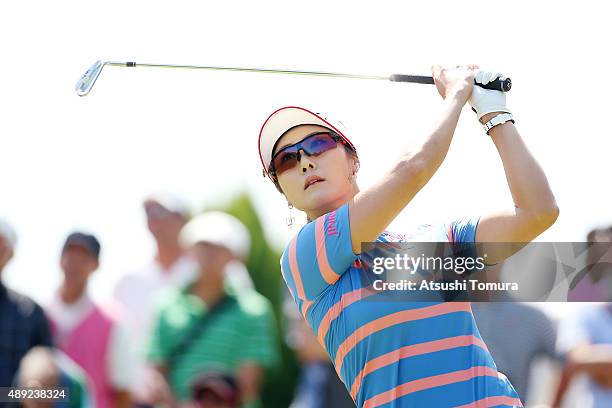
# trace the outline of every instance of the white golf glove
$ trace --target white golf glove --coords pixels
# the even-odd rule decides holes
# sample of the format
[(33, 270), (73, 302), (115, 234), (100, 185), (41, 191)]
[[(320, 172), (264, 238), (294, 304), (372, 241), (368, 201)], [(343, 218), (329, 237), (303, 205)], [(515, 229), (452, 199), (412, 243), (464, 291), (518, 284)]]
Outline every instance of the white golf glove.
[[(511, 113), (506, 106), (506, 97), (505, 92), (485, 89), (479, 86), (475, 85), (468, 103), (476, 113), (479, 120), (483, 116), (488, 113), (495, 112), (504, 112)], [(482, 84), (486, 84), (500, 77), (504, 78), (503, 74), (496, 72), (479, 70), (475, 76), (475, 82)]]

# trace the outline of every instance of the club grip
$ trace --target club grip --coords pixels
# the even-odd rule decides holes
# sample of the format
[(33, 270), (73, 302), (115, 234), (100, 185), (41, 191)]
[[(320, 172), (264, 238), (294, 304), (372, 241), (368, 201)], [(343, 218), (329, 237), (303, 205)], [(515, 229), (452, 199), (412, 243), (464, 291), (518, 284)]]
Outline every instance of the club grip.
[[(394, 74), (389, 77), (389, 81), (398, 82), (420, 83), (423, 84), (434, 84), (433, 77), (429, 76), (410, 75), (400, 74)], [(496, 90), (504, 92), (509, 92), (512, 86), (511, 78), (504, 78), (502, 79), (497, 79), (485, 85), (475, 82), (475, 85), (479, 86), (485, 89)]]
[(496, 90), (503, 92), (507, 92), (511, 90), (512, 82), (510, 78), (504, 78), (502, 79), (498, 78), (484, 85), (476, 82), (475, 81), (475, 85), (479, 86), (485, 89)]

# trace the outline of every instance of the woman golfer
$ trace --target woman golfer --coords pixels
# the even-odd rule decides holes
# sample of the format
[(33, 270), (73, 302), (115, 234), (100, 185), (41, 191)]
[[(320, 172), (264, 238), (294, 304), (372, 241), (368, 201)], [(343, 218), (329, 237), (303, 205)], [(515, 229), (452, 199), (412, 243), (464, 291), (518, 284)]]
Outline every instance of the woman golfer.
[[(453, 245), (493, 242), (529, 242), (553, 224), (558, 215), (558, 209), (544, 173), (523, 142), (506, 107), (504, 93), (474, 87), (474, 82), (487, 83), (501, 75), (478, 70), (476, 65), (445, 69), (437, 66), (432, 69), (436, 86), (444, 101), (443, 115), (420, 149), (403, 152), (391, 168), (369, 189), (360, 192), (356, 180), (360, 162), (355, 147), (341, 130), (326, 118), (300, 107), (287, 107), (274, 111), (263, 124), (259, 137), (259, 152), (265, 171), (291, 205), (307, 214), (308, 222), (289, 243), (281, 259), (282, 274), (301, 312), (334, 363), (336, 370), (358, 407), (458, 407), (523, 406), (508, 378), (499, 372), (477, 329), (469, 302), (368, 302), (377, 292), (363, 286), (359, 261), (362, 242), (385, 242), (402, 240), (448, 242)], [(389, 233), (384, 230), (431, 178), (445, 158), (462, 109), (468, 100), (499, 152), (514, 203), (512, 210), (471, 218), (465, 217), (439, 227), (427, 226), (416, 233), (401, 236)], [(498, 259), (487, 259), (488, 264), (497, 262), (511, 254), (500, 254)]]

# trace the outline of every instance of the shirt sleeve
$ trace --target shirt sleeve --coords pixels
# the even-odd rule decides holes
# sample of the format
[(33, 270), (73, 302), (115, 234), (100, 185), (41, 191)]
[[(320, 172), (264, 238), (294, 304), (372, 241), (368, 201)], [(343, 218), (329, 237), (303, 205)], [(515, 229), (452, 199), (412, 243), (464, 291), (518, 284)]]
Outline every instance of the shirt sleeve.
[[(481, 216), (464, 216), (442, 224), (442, 232), (445, 236), (446, 240), (449, 244), (449, 256), (456, 258), (470, 258), (475, 260), (478, 256), (476, 241), (476, 230)], [(479, 271), (476, 261), (473, 267), (466, 267), (462, 273), (469, 274)], [(484, 264), (490, 267), (484, 259)]]
[(454, 255), (459, 256), (468, 256), (475, 255), (476, 232), (480, 217), (479, 215), (475, 217), (462, 217), (446, 224), (446, 234)]
[(132, 385), (134, 378), (134, 368), (137, 363), (132, 352), (126, 328), (121, 324), (116, 324), (111, 333), (110, 344), (111, 349), (109, 355), (109, 359), (108, 363), (110, 382), (114, 388), (124, 390), (129, 389)]
[(344, 272), (348, 270), (358, 255), (353, 253), (350, 229), (349, 212), (348, 202), (338, 209), (322, 216), (304, 226), (287, 246), (281, 259), (281, 270), (286, 283), (293, 297), (300, 301), (311, 301), (317, 297), (329, 286), (334, 284)]

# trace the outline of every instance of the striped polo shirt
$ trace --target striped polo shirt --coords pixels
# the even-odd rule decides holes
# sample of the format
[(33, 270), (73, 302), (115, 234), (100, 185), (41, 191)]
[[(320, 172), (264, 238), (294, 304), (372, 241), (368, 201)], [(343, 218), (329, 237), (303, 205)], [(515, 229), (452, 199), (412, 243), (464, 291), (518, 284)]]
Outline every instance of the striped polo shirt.
[[(284, 279), (302, 314), (334, 363), (336, 370), (358, 407), (458, 407), (523, 406), (509, 380), (499, 372), (477, 329), (469, 302), (412, 301), (404, 296), (402, 300), (376, 301), (376, 297), (385, 296), (385, 292), (373, 290), (362, 277), (363, 272), (359, 266), (360, 256), (353, 253), (350, 233), (349, 208), (347, 203), (335, 211), (328, 213), (305, 225), (288, 244), (281, 259), (281, 268)], [(377, 242), (448, 242), (452, 248), (475, 242), (475, 233), (479, 218), (464, 217), (438, 226), (422, 225), (411, 235), (401, 235), (385, 232), (378, 237)]]
[[(278, 353), (276, 341), (276, 326), (271, 305), (267, 298), (254, 291), (244, 291), (236, 294), (226, 286), (226, 294), (234, 300), (212, 316), (204, 329), (195, 334), (193, 327), (201, 323), (209, 309), (202, 299), (191, 292), (192, 284), (181, 290), (169, 290), (158, 299), (158, 313), (154, 324), (148, 356), (149, 361), (154, 364), (167, 366), (169, 384), (178, 401), (188, 401), (190, 397), (190, 384), (202, 373), (212, 370), (234, 374), (246, 363), (254, 363), (263, 368), (271, 368), (278, 363)], [(170, 356), (182, 343), (184, 346), (178, 355)], [(191, 342), (185, 346), (186, 336), (192, 336)], [(260, 403), (253, 403), (256, 407)]]

